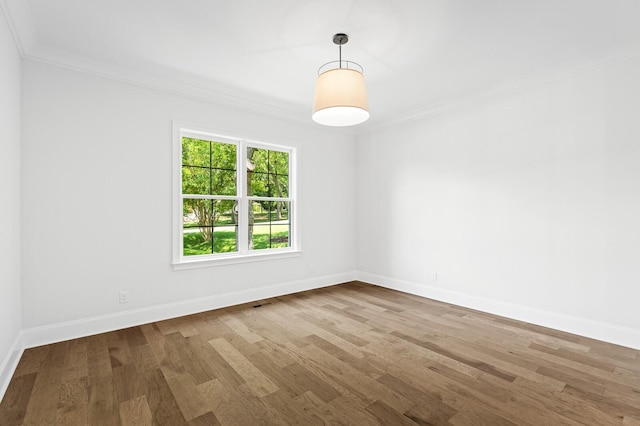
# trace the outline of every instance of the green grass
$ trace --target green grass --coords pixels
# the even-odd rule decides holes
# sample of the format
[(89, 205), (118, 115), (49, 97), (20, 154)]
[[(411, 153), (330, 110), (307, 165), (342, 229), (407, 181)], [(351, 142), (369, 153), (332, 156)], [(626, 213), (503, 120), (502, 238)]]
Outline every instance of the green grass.
[[(183, 235), (184, 241), (184, 255), (187, 256), (208, 254), (212, 254), (211, 243), (204, 240), (198, 231), (197, 233), (188, 233)], [(223, 253), (236, 251), (236, 235), (234, 231), (221, 231), (214, 231), (213, 253)], [(287, 240), (288, 234), (288, 225), (278, 225), (272, 227), (273, 233), (271, 234), (272, 240), (279, 241), (271, 243), (271, 248), (289, 247)], [(269, 248), (269, 233), (263, 233), (257, 228), (254, 232), (253, 236), (254, 246), (254, 250)], [(283, 231), (277, 228), (286, 228)]]
[[(230, 216), (220, 216), (215, 222), (215, 226), (232, 225), (232, 221)], [(254, 218), (254, 223), (262, 223), (270, 221), (268, 215), (265, 211), (264, 213), (255, 213)], [(271, 221), (288, 220), (288, 216), (285, 212), (279, 220), (277, 217), (277, 213), (272, 211), (271, 216)], [(189, 227), (198, 225), (198, 220), (192, 221), (185, 221), (183, 225)]]

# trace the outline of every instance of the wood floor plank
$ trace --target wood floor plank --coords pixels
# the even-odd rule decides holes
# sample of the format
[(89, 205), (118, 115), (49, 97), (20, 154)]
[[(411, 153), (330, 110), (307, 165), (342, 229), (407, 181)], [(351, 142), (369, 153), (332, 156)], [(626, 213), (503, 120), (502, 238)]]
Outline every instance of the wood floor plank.
[(140, 378), (135, 364), (128, 364), (113, 368), (112, 377), (117, 396), (117, 400), (122, 403), (122, 402), (137, 398), (146, 394), (146, 387)]
[(393, 408), (382, 401), (378, 400), (366, 407), (367, 411), (374, 415), (375, 418), (383, 424), (386, 425), (415, 426), (416, 422), (398, 412)]
[(633, 418), (629, 417), (625, 417), (623, 420), (622, 424), (625, 426), (640, 426), (640, 419)]
[(308, 322), (301, 318), (302, 319), (298, 319), (300, 327), (304, 327), (309, 333), (307, 336), (301, 339), (306, 344), (312, 342), (312, 339), (319, 338), (337, 347), (341, 348), (341, 350), (349, 353), (357, 358), (363, 358), (364, 354), (362, 350), (362, 347), (343, 339), (339, 336), (321, 327), (319, 327), (313, 322)]
[(448, 423), (455, 426), (484, 426), (488, 425), (495, 426), (516, 426), (518, 425), (498, 415), (483, 407), (476, 407), (472, 410), (466, 410), (460, 412), (450, 419)]
[(60, 384), (58, 406), (61, 407), (68, 407), (80, 404), (86, 404), (88, 400), (87, 385), (87, 377), (82, 377), (77, 379), (66, 380)]
[(610, 398), (607, 398), (602, 395), (592, 393), (579, 388), (576, 388), (571, 385), (567, 385), (563, 391), (565, 393), (578, 397), (579, 399), (589, 401), (592, 405), (596, 407), (601, 411), (615, 417), (622, 418), (627, 417), (640, 418), (640, 409), (614, 400)]
[(150, 345), (144, 345), (131, 348), (131, 353), (134, 360), (134, 364), (138, 373), (144, 373), (160, 368), (160, 365), (151, 348)]
[[(24, 425), (37, 425), (46, 424), (52, 421), (56, 416), (60, 395), (59, 388), (64, 371), (63, 366), (68, 342), (63, 342), (50, 345), (50, 351), (48, 355), (40, 364), (36, 378), (31, 393), (31, 399), (24, 420)], [(36, 406), (34, 401), (38, 401)]]
[(187, 426), (221, 426), (221, 425), (216, 416), (212, 412), (208, 412), (200, 416), (191, 420), (187, 424)]
[(444, 424), (453, 416), (457, 413), (457, 410), (447, 405), (437, 393), (433, 393), (421, 390), (389, 374), (385, 375), (377, 379), (381, 383), (389, 388), (393, 389), (407, 399), (412, 401), (416, 404), (403, 414), (416, 423), (421, 425)]
[(286, 367), (291, 364), (295, 362), (295, 358), (290, 356), (288, 352), (283, 351), (281, 347), (269, 340), (263, 340), (254, 344), (257, 350), (253, 353), (259, 353), (265, 356), (276, 366), (281, 369)]
[(346, 388), (356, 395), (360, 395), (363, 401), (369, 401), (372, 403), (377, 400), (389, 404), (403, 412), (410, 408), (412, 403), (404, 398), (392, 389), (387, 388), (375, 380), (380, 376), (377, 372), (370, 372), (370, 375), (345, 362), (338, 359), (320, 349), (313, 346), (309, 346), (300, 350), (309, 359), (322, 366), (324, 370), (328, 371), (335, 381), (339, 382)]
[(582, 365), (600, 369), (608, 373), (614, 372), (615, 367), (609, 363), (595, 359), (584, 354), (579, 354), (568, 350), (564, 348), (556, 348), (558, 349), (551, 348), (535, 343), (528, 346), (531, 349), (551, 354), (559, 358), (565, 359)]
[(191, 375), (187, 373), (180, 374), (168, 369), (164, 368), (161, 370), (176, 401), (185, 420), (189, 421), (205, 414), (210, 410), (202, 398)]
[(506, 373), (497, 369), (493, 366), (477, 360), (471, 359), (466, 356), (459, 353), (455, 353), (434, 343), (398, 332), (392, 332), (394, 336), (399, 337), (409, 342), (457, 361), (479, 370), (493, 375), (506, 381), (511, 382), (515, 380), (516, 376)]
[(0, 425), (279, 425), (283, 424), (428, 425), (640, 425), (640, 351), (358, 282), (349, 283), (171, 319), (25, 350), (0, 406)]
[(51, 345), (38, 346), (40, 347), (31, 348), (23, 352), (23, 354), (14, 373), (14, 377), (18, 377), (26, 374), (37, 373), (43, 360), (48, 357), (51, 349)]
[(142, 375), (145, 381), (147, 388), (146, 398), (154, 423), (154, 424), (171, 426), (172, 425), (183, 424), (185, 421), (184, 417), (168, 384), (161, 370), (153, 370)]
[(115, 331), (106, 334), (109, 356), (112, 367), (116, 367), (129, 364), (131, 361), (131, 353), (129, 344), (123, 335), (123, 331)]
[(345, 425), (384, 425), (381, 420), (377, 418), (371, 410), (365, 410), (371, 404), (359, 398), (355, 395), (347, 392), (340, 397), (333, 400), (326, 404), (330, 411), (331, 417), (326, 416), (322, 419), (337, 419), (333, 424)]
[(70, 406), (65, 406), (59, 407), (57, 411), (56, 416), (55, 425), (89, 425), (88, 414), (88, 403), (83, 403)]
[(64, 372), (63, 373), (62, 381), (68, 381), (88, 376), (87, 346), (86, 339), (76, 339), (69, 342), (69, 345), (66, 352), (63, 367)]
[(122, 426), (149, 426), (153, 425), (153, 418), (145, 395), (142, 395), (120, 403), (120, 417)]
[(264, 338), (258, 334), (251, 331), (249, 327), (242, 320), (242, 318), (238, 318), (232, 315), (223, 315), (219, 318), (231, 329), (237, 334), (243, 338), (250, 343), (255, 343), (264, 340)]
[[(306, 391), (294, 397), (293, 399), (300, 408), (310, 413), (314, 414), (319, 418), (323, 420), (325, 424), (340, 424), (339, 420), (328, 406), (327, 403), (310, 391)], [(343, 419), (343, 424), (345, 423)]]
[(308, 389), (307, 386), (302, 386), (298, 380), (290, 380), (292, 379), (286, 371), (287, 366), (281, 367), (274, 362), (270, 356), (266, 355), (262, 352), (256, 352), (247, 355), (248, 359), (268, 377), (278, 388), (288, 393), (293, 398), (303, 393)]
[(327, 403), (341, 395), (337, 391), (314, 374), (298, 364), (292, 364), (282, 370), (285, 382), (290, 385), (298, 386), (300, 390), (297, 394), (298, 395), (308, 392), (311, 392), (324, 402)]
[(295, 402), (287, 393), (282, 390), (279, 390), (264, 397), (263, 401), (267, 409), (275, 413), (280, 417), (286, 420), (287, 424), (305, 426), (316, 426), (324, 425), (324, 422), (315, 414), (306, 410), (297, 404)]
[(277, 391), (278, 387), (264, 374), (258, 369), (243, 355), (226, 340), (222, 338), (218, 338), (210, 341), (209, 342), (213, 347), (246, 382), (248, 387), (259, 397), (263, 397)]
[(617, 420), (606, 413), (599, 410), (587, 401), (580, 399), (556, 389), (546, 389), (538, 383), (532, 382), (520, 378), (515, 381), (517, 391), (513, 400), (518, 403), (523, 396), (540, 408), (531, 411), (530, 405), (523, 404), (525, 408), (529, 408), (529, 411), (525, 410), (518, 410), (521, 416), (527, 416), (527, 414), (536, 415), (536, 413), (542, 413), (548, 417), (548, 413), (556, 413), (566, 420), (557, 423), (565, 424), (570, 421), (575, 425), (585, 425), (594, 424), (599, 425), (616, 424)]
[(134, 347), (146, 345), (148, 343), (144, 334), (139, 327), (132, 327), (126, 329), (120, 330), (120, 334), (127, 342), (128, 346), (130, 349)]
[(112, 426), (120, 425), (119, 405), (117, 401), (117, 395), (111, 378), (104, 378), (99, 380), (91, 382), (88, 389), (88, 413), (87, 415), (89, 424), (98, 424)]
[(173, 345), (173, 354), (180, 360), (174, 362), (180, 366), (180, 371), (190, 375), (195, 384), (204, 383), (215, 378), (215, 374), (208, 366), (204, 359), (207, 355), (199, 352), (200, 345), (193, 344), (195, 335), (185, 338), (179, 333), (174, 333), (167, 336), (167, 345)]
[(29, 374), (24, 374), (13, 378), (10, 383), (5, 396), (2, 401), (0, 412), (0, 425), (10, 426), (23, 424), (24, 419), (30, 399), (34, 384), (38, 373), (34, 372)]
[(204, 400), (208, 401), (211, 406), (211, 410), (221, 424), (226, 425), (253, 425), (286, 424), (286, 419), (274, 410), (267, 410), (260, 398), (256, 397), (254, 393), (242, 385), (234, 387), (226, 387), (218, 380), (213, 380), (197, 386)]
[(201, 335), (189, 337), (189, 345), (194, 349), (192, 350), (203, 354), (200, 358), (202, 362), (206, 365), (212, 376), (221, 381), (225, 386), (234, 387), (239, 386), (245, 383), (244, 379), (229, 364), (217, 351), (213, 350), (213, 348)]
[(111, 379), (112, 375), (112, 366), (106, 334), (91, 336), (87, 339), (87, 369), (88, 384), (91, 385), (106, 379)]

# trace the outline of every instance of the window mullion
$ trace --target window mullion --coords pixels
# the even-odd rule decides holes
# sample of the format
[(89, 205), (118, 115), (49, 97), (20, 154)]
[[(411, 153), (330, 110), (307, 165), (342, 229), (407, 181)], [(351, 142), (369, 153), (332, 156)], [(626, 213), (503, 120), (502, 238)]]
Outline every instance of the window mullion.
[(248, 215), (249, 203), (247, 199), (246, 162), (246, 144), (244, 141), (240, 141), (237, 146), (237, 189), (239, 213), (238, 216), (238, 250), (240, 253), (244, 253), (248, 252)]
[(283, 201), (288, 202), (292, 201), (292, 197), (274, 197), (256, 196), (252, 196), (250, 197), (246, 197), (251, 201)]

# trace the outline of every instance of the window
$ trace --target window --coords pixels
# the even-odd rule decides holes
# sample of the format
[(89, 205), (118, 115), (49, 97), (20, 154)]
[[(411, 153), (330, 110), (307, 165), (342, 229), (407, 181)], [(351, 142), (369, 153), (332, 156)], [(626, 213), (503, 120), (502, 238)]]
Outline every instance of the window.
[(175, 192), (174, 219), (174, 268), (178, 269), (213, 264), (240, 262), (290, 256), (297, 253), (295, 201), (295, 148), (222, 136), (195, 129), (188, 129), (177, 124), (174, 127), (174, 188)]

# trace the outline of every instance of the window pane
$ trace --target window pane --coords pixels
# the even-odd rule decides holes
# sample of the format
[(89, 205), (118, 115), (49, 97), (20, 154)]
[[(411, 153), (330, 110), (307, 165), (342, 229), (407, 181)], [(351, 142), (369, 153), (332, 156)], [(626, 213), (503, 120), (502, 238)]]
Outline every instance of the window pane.
[(254, 250), (286, 247), (290, 247), (290, 237), (289, 202), (261, 201), (251, 201), (250, 207), (249, 234), (249, 248)]
[(246, 175), (249, 180), (250, 184), (248, 188), (247, 196), (269, 196), (268, 187), (269, 189), (268, 174), (264, 173), (256, 172), (250, 172)]
[(185, 165), (210, 167), (210, 141), (184, 137), (182, 139), (182, 164)]
[(288, 184), (289, 154), (285, 152), (274, 151), (249, 147), (247, 150), (247, 179), (249, 183), (248, 192), (248, 196), (288, 197), (289, 191)]
[(211, 142), (211, 163), (213, 168), (216, 168), (230, 170), (236, 170), (236, 145), (217, 142)]
[(273, 151), (269, 151), (269, 172), (273, 174), (288, 175), (289, 167), (289, 154), (286, 152)]
[(211, 166), (214, 171), (212, 171), (212, 182), (211, 195), (237, 195), (236, 182), (236, 145), (216, 142), (211, 142)]
[(247, 147), (247, 166), (248, 170), (253, 171), (257, 173), (268, 173), (268, 155), (269, 151), (267, 150), (250, 147)]
[(194, 194), (209, 195), (211, 186), (211, 170), (207, 168), (187, 166), (182, 166), (182, 194)]
[(236, 145), (184, 137), (182, 141), (182, 164), (183, 182), (182, 189), (184, 194), (223, 195), (237, 195), (236, 180)]
[(289, 196), (288, 183), (288, 176), (275, 174), (270, 174), (269, 177), (270, 180), (268, 188), (269, 188), (269, 192), (268, 196), (271, 197), (286, 198)]
[(212, 172), (212, 191), (210, 195), (236, 195), (236, 172), (232, 170), (220, 170), (214, 169)]
[(231, 252), (237, 251), (237, 218), (235, 206), (236, 200), (205, 200), (185, 199), (183, 203), (183, 252), (184, 256)]

